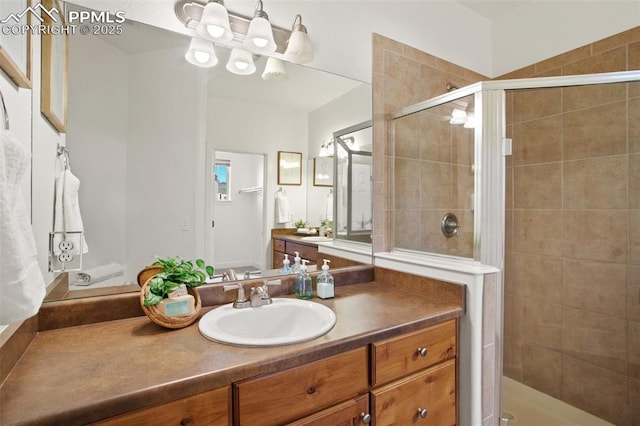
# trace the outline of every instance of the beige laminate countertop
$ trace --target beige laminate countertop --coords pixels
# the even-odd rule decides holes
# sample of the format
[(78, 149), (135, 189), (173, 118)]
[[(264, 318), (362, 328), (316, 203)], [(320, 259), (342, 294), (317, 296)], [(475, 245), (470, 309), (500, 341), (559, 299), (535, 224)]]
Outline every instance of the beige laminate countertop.
[(181, 330), (166, 330), (152, 323), (145, 317), (140, 317), (40, 332), (35, 338), (0, 389), (0, 424), (6, 426), (16, 424), (45, 424), (66, 425), (83, 424), (142, 408), (167, 402), (224, 386), (239, 380), (292, 367), (460, 316), (463, 312), (460, 305), (431, 302), (427, 296), (419, 297), (386, 285), (372, 282), (336, 287), (336, 298), (327, 300), (312, 299), (328, 306), (336, 312), (338, 322), (329, 333), (311, 341), (285, 346), (262, 348), (235, 347), (210, 341), (199, 333), (197, 323)]

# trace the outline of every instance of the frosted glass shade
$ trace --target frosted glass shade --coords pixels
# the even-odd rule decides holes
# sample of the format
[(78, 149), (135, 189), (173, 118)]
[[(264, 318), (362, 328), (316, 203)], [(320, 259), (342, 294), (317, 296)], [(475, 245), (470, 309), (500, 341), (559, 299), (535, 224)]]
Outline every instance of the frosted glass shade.
[(250, 52), (241, 49), (233, 48), (226, 66), (227, 70), (235, 74), (242, 75), (248, 75), (253, 74), (256, 70), (252, 55)]
[(196, 28), (196, 33), (200, 36), (206, 39), (218, 42), (227, 42), (233, 40), (233, 34), (230, 27), (228, 12), (222, 3), (210, 2), (205, 5), (200, 22), (199, 23)]
[(280, 81), (287, 80), (288, 76), (286, 72), (285, 65), (282, 61), (276, 58), (270, 57), (267, 61), (262, 75), (262, 79), (266, 81)]
[(284, 54), (284, 58), (288, 61), (299, 64), (304, 64), (312, 61), (314, 57), (313, 55), (313, 51), (309, 36), (306, 32), (296, 28), (292, 33), (288, 42), (287, 48)]
[(201, 67), (214, 67), (218, 62), (212, 42), (197, 38), (192, 38), (189, 48), (185, 54), (185, 59), (192, 64)]
[(246, 38), (243, 42), (243, 47), (246, 49), (259, 54), (266, 54), (273, 53), (276, 49), (276, 45), (274, 40), (272, 28), (270, 22), (266, 19), (262, 17), (254, 17), (250, 23)]

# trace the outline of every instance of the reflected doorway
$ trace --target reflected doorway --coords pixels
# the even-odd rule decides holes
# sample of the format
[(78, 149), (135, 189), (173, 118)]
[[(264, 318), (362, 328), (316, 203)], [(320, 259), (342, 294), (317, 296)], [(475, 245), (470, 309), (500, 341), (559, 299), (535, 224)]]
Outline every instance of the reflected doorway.
[(264, 194), (266, 163), (265, 155), (261, 154), (220, 151), (211, 152), (207, 174), (208, 208), (207, 216), (208, 224), (207, 258), (215, 267), (217, 273), (231, 268), (263, 270), (265, 266), (265, 256), (262, 249), (265, 236)]

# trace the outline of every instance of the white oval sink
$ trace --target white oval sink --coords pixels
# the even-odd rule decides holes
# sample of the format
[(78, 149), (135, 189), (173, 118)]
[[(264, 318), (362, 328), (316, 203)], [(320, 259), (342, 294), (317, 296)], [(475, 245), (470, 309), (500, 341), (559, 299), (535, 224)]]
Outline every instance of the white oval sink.
[(250, 307), (239, 309), (233, 308), (232, 304), (223, 305), (208, 312), (199, 320), (199, 329), (202, 335), (209, 339), (223, 343), (244, 346), (273, 346), (290, 344), (310, 340), (327, 333), (334, 325), (336, 321), (336, 315), (332, 310), (322, 304), (306, 300), (282, 298), (274, 298), (272, 304), (254, 308)]
[(302, 237), (301, 240), (313, 242), (329, 242), (333, 241), (333, 239), (328, 237), (320, 236), (308, 236), (306, 237)]

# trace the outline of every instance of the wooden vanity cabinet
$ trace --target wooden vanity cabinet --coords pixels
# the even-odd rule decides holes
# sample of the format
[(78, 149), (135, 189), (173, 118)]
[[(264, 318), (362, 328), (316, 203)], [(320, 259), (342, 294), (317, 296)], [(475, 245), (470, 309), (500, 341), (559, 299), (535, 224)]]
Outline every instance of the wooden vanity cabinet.
[(420, 424), (438, 426), (455, 425), (457, 421), (456, 396), (456, 382), (457, 327), (456, 320), (451, 320), (442, 324), (372, 344), (372, 368), (371, 413), (377, 425), (402, 424)]
[(295, 252), (299, 253), (301, 258), (309, 260), (309, 265), (314, 265), (317, 261), (317, 257), (318, 249), (317, 244), (293, 241), (286, 238), (272, 237), (273, 255), (273, 260), (272, 267), (277, 270), (283, 266), (284, 254), (288, 254), (292, 266), (294, 262)]
[(298, 420), (316, 413), (321, 416), (303, 420), (301, 424), (323, 424), (322, 416), (335, 416), (329, 418), (353, 417), (345, 407), (332, 407), (349, 400), (353, 400), (368, 391), (368, 354), (366, 346), (354, 350), (279, 372), (239, 382), (234, 384), (234, 421), (236, 425), (279, 425)]
[(231, 424), (230, 405), (230, 386), (221, 388), (171, 402), (158, 406), (142, 409), (100, 421), (93, 424), (103, 426), (155, 426), (159, 425), (194, 426), (227, 425)]

